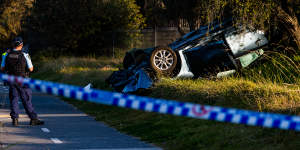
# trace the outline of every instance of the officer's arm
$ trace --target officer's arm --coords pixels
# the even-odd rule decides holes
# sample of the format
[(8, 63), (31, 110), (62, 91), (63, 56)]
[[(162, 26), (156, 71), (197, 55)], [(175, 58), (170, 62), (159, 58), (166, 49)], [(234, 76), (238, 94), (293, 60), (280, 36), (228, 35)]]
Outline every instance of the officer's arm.
[(32, 72), (33, 71), (33, 67), (29, 54), (25, 53), (23, 53), (25, 57), (27, 65), (29, 71)]
[(5, 61), (7, 54), (8, 53), (3, 53), (2, 56), (1, 67), (1, 71), (4, 71), (5, 67)]

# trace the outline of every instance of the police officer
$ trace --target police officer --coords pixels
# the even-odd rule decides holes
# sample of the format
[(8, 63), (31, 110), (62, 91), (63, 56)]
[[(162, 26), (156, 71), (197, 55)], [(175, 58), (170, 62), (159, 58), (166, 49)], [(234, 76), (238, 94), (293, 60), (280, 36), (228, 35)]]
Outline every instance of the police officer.
[[(1, 64), (1, 70), (5, 72), (10, 75), (26, 77), (30, 75), (26, 72), (32, 72), (33, 71), (33, 67), (29, 54), (27, 53), (22, 52), (23, 42), (22, 38), (21, 37), (17, 37), (13, 40), (12, 44), (13, 48), (11, 51), (4, 55)], [(10, 104), (12, 123), (14, 126), (18, 126), (19, 108), (18, 101), (20, 96), (21, 99), (26, 112), (30, 119), (30, 125), (43, 125), (44, 121), (39, 120), (36, 113), (33, 108), (31, 100), (32, 98), (32, 92), (30, 88), (29, 87), (21, 86), (16, 83), (9, 83), (9, 94)]]

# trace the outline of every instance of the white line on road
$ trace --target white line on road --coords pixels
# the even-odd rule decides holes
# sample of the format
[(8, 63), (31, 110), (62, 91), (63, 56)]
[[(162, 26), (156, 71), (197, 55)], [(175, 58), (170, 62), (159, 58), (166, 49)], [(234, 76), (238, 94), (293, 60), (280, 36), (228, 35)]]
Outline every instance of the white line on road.
[(40, 117), (82, 117), (89, 116), (87, 114), (77, 113), (75, 114), (42, 114), (38, 116)]
[(56, 144), (62, 144), (63, 142), (57, 138), (51, 138), (52, 142)]
[(46, 128), (41, 128), (42, 131), (48, 133), (50, 132), (50, 130)]
[[(89, 115), (83, 114), (77, 113), (79, 114), (42, 114), (38, 116), (41, 117), (84, 117)], [(0, 118), (10, 118), (9, 111), (8, 114), (0, 114)], [(21, 114), (20, 116), (19, 114), (19, 118), (27, 118), (27, 115), (25, 115)]]

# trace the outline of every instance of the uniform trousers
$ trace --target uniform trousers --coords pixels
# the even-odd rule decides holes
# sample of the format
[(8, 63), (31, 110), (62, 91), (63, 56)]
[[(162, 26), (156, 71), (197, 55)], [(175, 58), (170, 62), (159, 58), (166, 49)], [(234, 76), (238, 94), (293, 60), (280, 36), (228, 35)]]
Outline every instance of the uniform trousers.
[(32, 98), (32, 90), (28, 87), (22, 87), (14, 83), (9, 83), (9, 91), (10, 107), (11, 111), (10, 115), (12, 119), (15, 119), (19, 117), (19, 106), (18, 101), (19, 103), (19, 97), (21, 100), (25, 111), (30, 119), (37, 119), (37, 115), (33, 108), (31, 100)]

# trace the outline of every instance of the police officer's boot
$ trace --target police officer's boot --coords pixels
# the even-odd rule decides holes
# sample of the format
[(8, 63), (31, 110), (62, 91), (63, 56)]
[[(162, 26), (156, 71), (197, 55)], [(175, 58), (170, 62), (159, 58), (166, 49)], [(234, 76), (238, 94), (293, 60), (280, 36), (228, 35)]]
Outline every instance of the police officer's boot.
[(14, 126), (18, 126), (18, 118), (14, 118), (13, 120), (12, 118), (12, 125)]
[(38, 119), (31, 119), (30, 121), (30, 125), (34, 125), (32, 126), (37, 125), (44, 125), (44, 121), (42, 121)]

